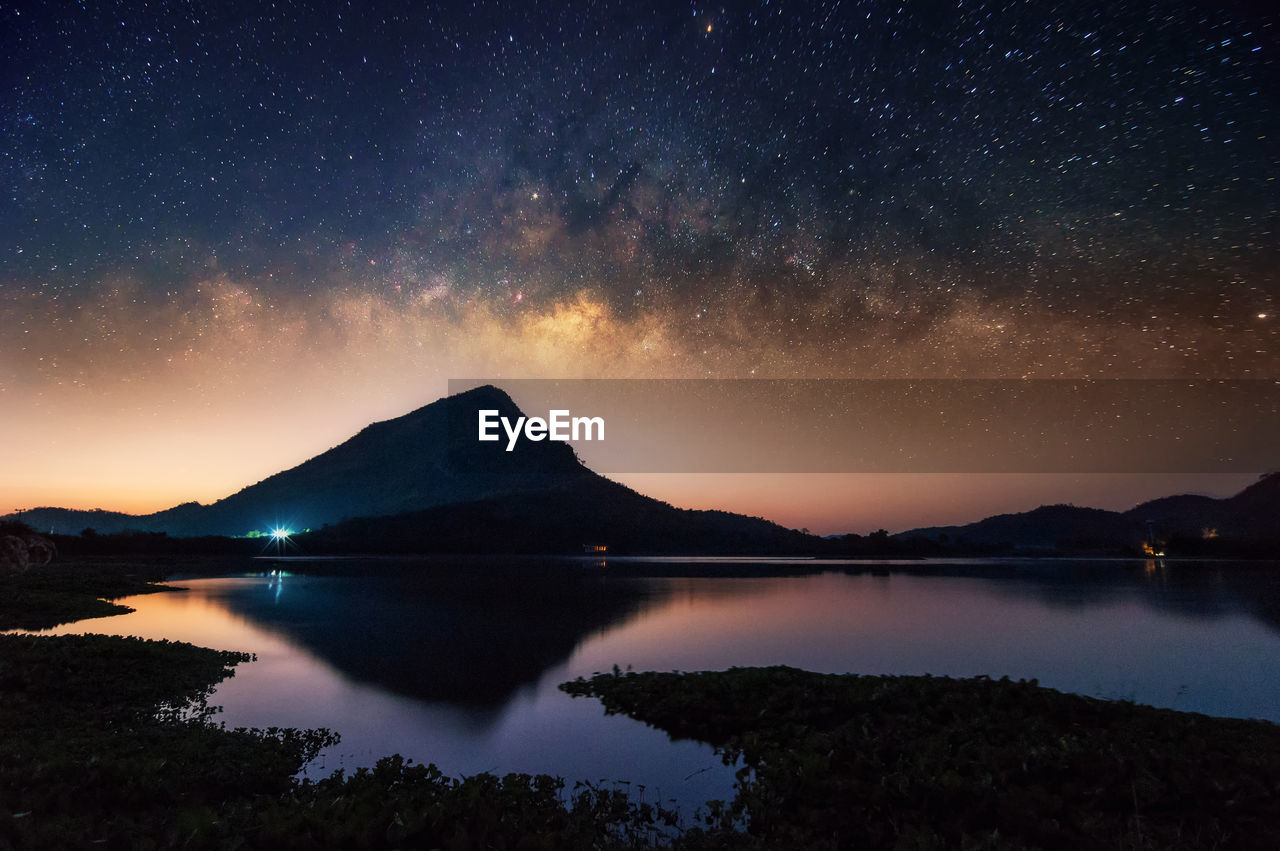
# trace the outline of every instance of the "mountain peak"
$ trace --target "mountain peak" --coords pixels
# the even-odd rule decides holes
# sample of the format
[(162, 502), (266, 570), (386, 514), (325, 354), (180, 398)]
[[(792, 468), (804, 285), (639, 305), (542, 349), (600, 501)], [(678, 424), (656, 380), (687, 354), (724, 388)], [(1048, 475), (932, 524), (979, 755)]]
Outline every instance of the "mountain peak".
[(374, 422), (363, 428), (359, 434), (399, 424), (408, 424), (445, 415), (451, 420), (463, 421), (469, 419), (474, 430), (475, 412), (482, 409), (498, 408), (501, 415), (511, 418), (523, 415), (521, 410), (506, 392), (491, 384), (486, 384), (455, 394), (443, 397), (399, 416)]
[(394, 514), (449, 503), (561, 486), (590, 473), (581, 465), (569, 444), (524, 441), (508, 452), (502, 444), (477, 441), (477, 417), (479, 410), (496, 409), (503, 416), (514, 418), (523, 415), (505, 391), (491, 385), (484, 385), (434, 402), (399, 417), (372, 424), (350, 439), (292, 469), (279, 473), (212, 505), (202, 524), (213, 532), (239, 533), (262, 526), (261, 514), (289, 518), (293, 527), (313, 527), (350, 518)]
[(288, 470), (276, 474), (209, 505), (186, 503), (151, 515), (84, 518), (83, 513), (69, 513), (58, 523), (59, 531), (74, 533), (91, 524), (103, 532), (129, 528), (186, 536), (211, 534), (238, 535), (280, 524), (293, 528), (314, 528), (352, 518), (397, 514), (452, 503), (556, 489), (596, 476), (581, 464), (570, 444), (548, 441), (521, 441), (508, 452), (505, 441), (479, 442), (477, 432), (478, 411), (495, 410), (512, 421), (523, 414), (507, 393), (492, 385), (483, 385), (436, 401), (398, 417), (373, 423), (344, 442)]
[(493, 403), (498, 405), (516, 407), (515, 403), (507, 393), (495, 385), (485, 384), (453, 395), (444, 397), (437, 402), (447, 402), (453, 404)]

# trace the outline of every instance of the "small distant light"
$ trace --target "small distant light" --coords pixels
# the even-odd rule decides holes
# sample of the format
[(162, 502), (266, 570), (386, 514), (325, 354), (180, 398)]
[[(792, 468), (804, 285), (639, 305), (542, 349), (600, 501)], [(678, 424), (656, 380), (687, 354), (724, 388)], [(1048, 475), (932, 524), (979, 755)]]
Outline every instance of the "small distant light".
[(1268, 314), (1264, 313), (1260, 313), (1257, 315), (1259, 319), (1264, 319), (1268, 318)]

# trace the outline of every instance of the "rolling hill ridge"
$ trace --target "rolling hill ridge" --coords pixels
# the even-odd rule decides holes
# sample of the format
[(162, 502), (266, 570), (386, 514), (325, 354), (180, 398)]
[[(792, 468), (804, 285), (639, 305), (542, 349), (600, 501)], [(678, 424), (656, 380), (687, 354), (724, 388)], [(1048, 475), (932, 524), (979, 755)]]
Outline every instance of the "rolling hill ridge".
[(919, 528), (896, 534), (900, 540), (916, 537), (943, 543), (962, 543), (979, 546), (1007, 546), (1028, 550), (1101, 550), (1124, 546), (1139, 547), (1153, 531), (1157, 542), (1204, 540), (1267, 541), (1280, 540), (1280, 473), (1270, 473), (1235, 495), (1222, 499), (1189, 493), (1150, 500), (1123, 512), (1068, 505), (1042, 506), (1027, 512), (996, 515), (970, 524)]

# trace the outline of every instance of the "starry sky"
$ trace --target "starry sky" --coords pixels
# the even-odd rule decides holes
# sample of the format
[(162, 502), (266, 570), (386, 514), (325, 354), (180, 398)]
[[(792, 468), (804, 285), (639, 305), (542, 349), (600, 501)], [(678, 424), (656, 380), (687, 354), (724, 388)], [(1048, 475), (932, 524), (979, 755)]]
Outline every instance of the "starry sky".
[[(0, 437), (8, 451), (0, 511), (46, 504), (149, 512), (192, 498), (208, 502), (329, 448), (371, 421), (398, 415), (444, 395), (448, 378), (583, 377), (1280, 378), (1277, 223), (1277, 15), (1258, 4), (778, 2), (739, 3), (160, 3), (0, 3), (4, 70), (0, 120)], [(675, 504), (730, 508), (828, 532), (961, 521), (1065, 498), (1112, 507), (1183, 488), (1228, 493), (1251, 477), (767, 477), (617, 476)]]

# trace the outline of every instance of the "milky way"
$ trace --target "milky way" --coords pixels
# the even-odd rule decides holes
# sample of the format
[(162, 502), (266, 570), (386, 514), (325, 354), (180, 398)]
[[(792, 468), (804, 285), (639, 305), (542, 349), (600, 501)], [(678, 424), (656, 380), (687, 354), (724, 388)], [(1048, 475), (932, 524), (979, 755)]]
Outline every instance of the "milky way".
[[(0, 404), (0, 439), (30, 449), (0, 493), (0, 509), (34, 501), (110, 501), (155, 507), (180, 497), (212, 498), (324, 448), (370, 419), (402, 412), (442, 394), (447, 376), (910, 376), (1277, 377), (1277, 321), (1276, 15), (1197, 5), (1004, 3), (510, 4), (314, 4), (309, 8), (177, 3), (0, 7), (0, 38), (8, 61), (0, 126)], [(188, 458), (193, 442), (204, 446), (205, 467)]]

